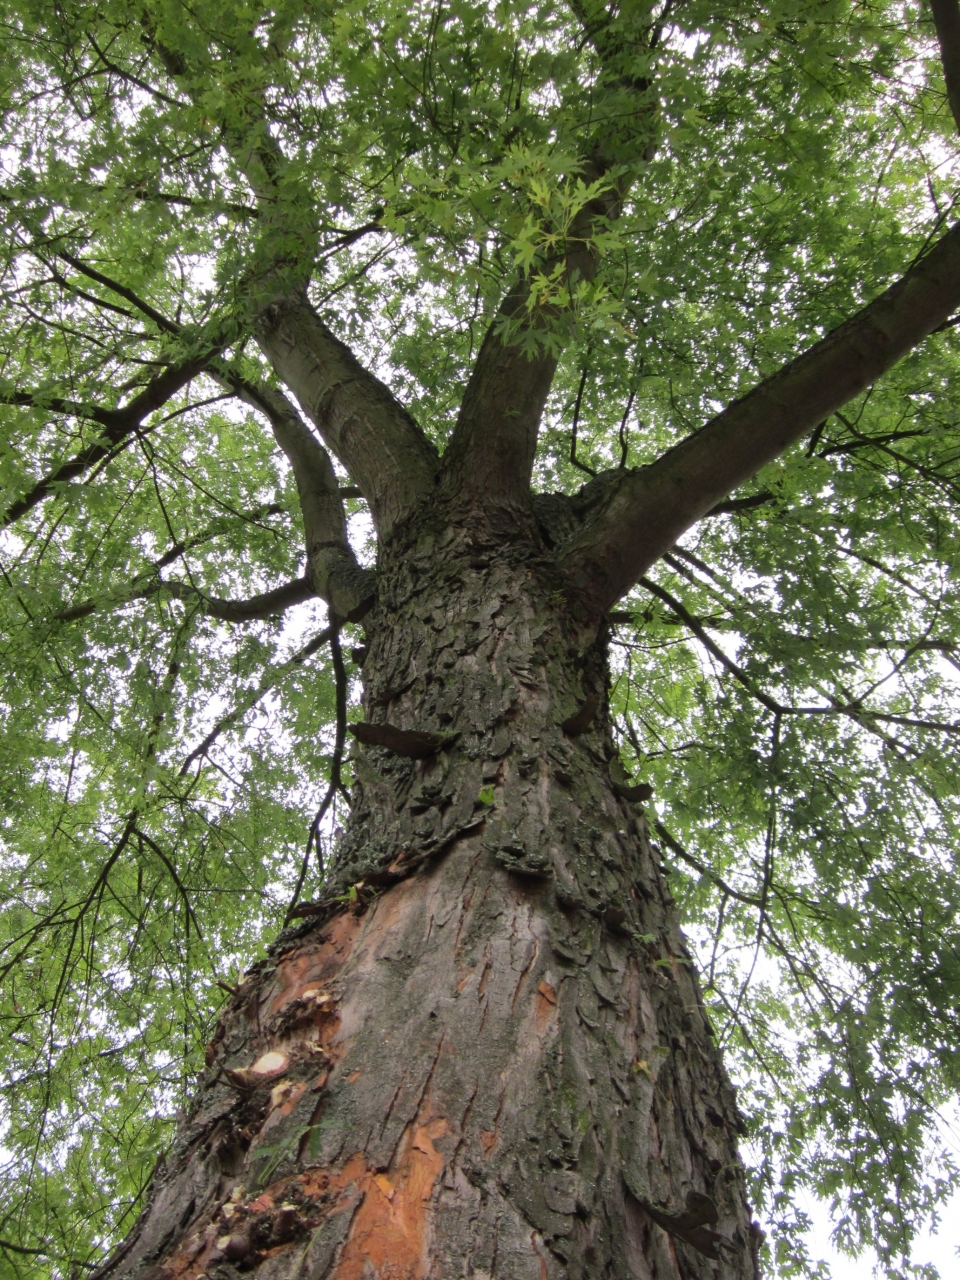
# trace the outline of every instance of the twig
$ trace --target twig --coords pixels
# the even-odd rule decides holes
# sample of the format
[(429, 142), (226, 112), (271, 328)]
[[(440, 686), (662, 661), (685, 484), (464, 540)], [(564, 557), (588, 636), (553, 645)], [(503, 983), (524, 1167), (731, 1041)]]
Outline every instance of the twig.
[(725, 895), (748, 905), (763, 906), (762, 898), (737, 891), (698, 858), (688, 852), (670, 833), (658, 819), (653, 825), (658, 835), (674, 854), (698, 871), (700, 875), (714, 882)]
[(318, 650), (330, 639), (332, 628), (328, 627), (314, 637), (285, 663), (276, 669), (271, 678), (263, 681), (256, 691), (244, 702), (219, 720), (202, 741), (186, 758), (179, 771), (179, 776), (184, 776), (194, 761), (208, 753), (209, 749), (222, 732), (248, 711), (267, 694), (290, 669), (301, 664)]
[(575, 403), (572, 427), (570, 454), (570, 462), (576, 467), (590, 476), (595, 478), (597, 473), (594, 469), (578, 460), (576, 454), (578, 424), (582, 398), (588, 374), (588, 367), (583, 368)]
[(621, 420), (618, 433), (621, 452), (621, 457), (619, 465), (620, 469), (625, 469), (627, 460), (628, 450), (628, 444), (626, 436), (626, 428), (629, 415), (634, 402), (636, 392), (633, 389), (630, 393), (625, 411)]
[(347, 678), (339, 636), (339, 622), (328, 630), (335, 681), (336, 709), (336, 724), (334, 750), (331, 760), (330, 780), (322, 802), (310, 825), (306, 846), (297, 881), (285, 918), (289, 922), (297, 905), (306, 877), (312, 850), (316, 847), (319, 877), (323, 877), (325, 870), (319, 835), (320, 825), (337, 793), (342, 790), (341, 777), (342, 762), (346, 735), (347, 693)]
[(145, 843), (160, 859), (166, 867), (183, 901), (187, 914), (187, 923), (192, 922), (198, 938), (202, 941), (203, 936), (192, 905), (190, 901), (186, 890), (173, 863), (151, 837), (138, 828), (135, 828), (134, 833), (141, 844)]

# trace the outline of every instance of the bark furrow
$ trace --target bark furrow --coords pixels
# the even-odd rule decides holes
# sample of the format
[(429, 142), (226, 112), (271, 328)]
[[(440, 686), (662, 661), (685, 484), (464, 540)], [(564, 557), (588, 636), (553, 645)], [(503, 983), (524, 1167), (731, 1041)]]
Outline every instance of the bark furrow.
[[(453, 530), (438, 534), (426, 517), (382, 570), (363, 672), (367, 721), (446, 736), (443, 751), (413, 759), (382, 746), (356, 743), (353, 814), (323, 911), (288, 931), (238, 988), (208, 1049), (209, 1070), (132, 1244), (108, 1275), (154, 1280), (315, 1280), (590, 1277), (756, 1280), (756, 1245), (736, 1143), (738, 1116), (642, 809), (627, 800), (606, 714), (606, 668), (602, 645), (560, 609), (543, 547), (494, 558)], [(571, 718), (592, 699), (597, 712), (571, 736)]]

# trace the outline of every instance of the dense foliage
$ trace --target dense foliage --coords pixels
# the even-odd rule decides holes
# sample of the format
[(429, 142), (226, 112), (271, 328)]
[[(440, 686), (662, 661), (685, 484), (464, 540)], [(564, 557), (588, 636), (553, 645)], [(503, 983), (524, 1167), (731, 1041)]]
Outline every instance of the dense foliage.
[[(481, 336), (518, 269), (564, 318), (537, 338), (564, 350), (537, 457), (540, 487), (575, 492), (593, 470), (648, 462), (889, 284), (950, 220), (956, 195), (954, 132), (931, 23), (921, 6), (884, 0), (777, 0), (776, 4), (667, 2), (654, 58), (606, 79), (588, 40), (592, 4), (435, 3), (208, 3), (25, 0), (3, 8), (0, 70), (3, 353), (0, 369), (2, 552), (0, 1031), (0, 1272), (24, 1277), (78, 1274), (124, 1230), (198, 1068), (223, 990), (283, 920), (335, 754), (335, 679), (319, 601), (238, 623), (220, 603), (252, 597), (302, 573), (303, 539), (293, 480), (265, 422), (233, 398), (221, 369), (269, 377), (251, 340), (247, 300), (278, 234), (290, 236), (290, 261), (312, 263), (311, 297), (323, 316), (442, 443)], [(958, 1091), (959, 611), (953, 581), (960, 570), (958, 340), (948, 326), (684, 539), (615, 615), (612, 680), (624, 755), (655, 788), (651, 809), (749, 1125), (756, 1195), (781, 1275), (805, 1269), (798, 1186), (833, 1201), (840, 1245), (872, 1245), (893, 1274), (907, 1273), (910, 1240), (955, 1180), (938, 1113)], [(640, 83), (655, 140), (621, 217), (596, 233), (602, 270), (568, 296), (549, 253), (589, 194), (575, 161), (597, 119), (614, 118)], [(253, 103), (284, 160), (281, 233), (256, 203), (225, 139), (250, 127)], [(118, 440), (109, 415), (193, 360), (198, 368)], [(373, 557), (363, 499), (346, 489), (357, 551)], [(652, 24), (650, 4), (621, 7), (623, 29)], [(336, 840), (338, 794), (320, 829), (320, 851)], [(310, 850), (304, 892), (315, 892), (323, 869)]]

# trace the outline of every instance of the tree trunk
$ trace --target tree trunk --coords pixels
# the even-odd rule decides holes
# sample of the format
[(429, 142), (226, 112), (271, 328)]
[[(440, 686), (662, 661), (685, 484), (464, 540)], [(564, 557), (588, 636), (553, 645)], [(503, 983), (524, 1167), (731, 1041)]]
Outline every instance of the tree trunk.
[(366, 722), (356, 746), (352, 813), (324, 909), (285, 932), (230, 999), (208, 1051), (209, 1067), (135, 1230), (99, 1275), (115, 1277), (301, 1280), (638, 1277), (756, 1280), (759, 1228), (751, 1224), (735, 1137), (740, 1121), (641, 808), (628, 796), (607, 721), (605, 641), (572, 618), (536, 525), (523, 540), (490, 545), (455, 528), (435, 511), (405, 524), (383, 551), (363, 673)]

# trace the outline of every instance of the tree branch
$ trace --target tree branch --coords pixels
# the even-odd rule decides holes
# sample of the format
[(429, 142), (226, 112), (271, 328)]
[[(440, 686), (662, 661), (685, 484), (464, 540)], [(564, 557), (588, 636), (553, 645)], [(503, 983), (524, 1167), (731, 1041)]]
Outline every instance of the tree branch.
[(206, 755), (216, 739), (256, 705), (290, 670), (304, 662), (329, 640), (335, 628), (328, 627), (314, 637), (289, 659), (264, 677), (254, 691), (244, 697), (238, 705), (217, 721), (198, 746), (189, 753), (180, 768), (178, 776), (185, 776), (192, 764), (199, 758)]
[(233, 622), (242, 622), (258, 620), (277, 614), (294, 605), (313, 598), (316, 594), (312, 584), (305, 576), (268, 591), (240, 601), (206, 596), (192, 585), (176, 581), (167, 581), (161, 584), (161, 589), (181, 600), (201, 599), (204, 612), (216, 619)]
[(243, 600), (233, 600), (207, 596), (198, 588), (189, 583), (176, 580), (165, 580), (158, 578), (119, 597), (106, 601), (89, 600), (79, 605), (72, 606), (55, 615), (55, 620), (65, 622), (77, 620), (106, 607), (117, 607), (164, 592), (176, 599), (200, 601), (204, 613), (217, 619), (236, 623), (258, 620), (278, 614), (295, 605), (312, 598), (317, 594), (311, 581), (305, 577), (298, 578), (271, 590)]
[(50, 1247), (38, 1248), (22, 1246), (0, 1237), (0, 1249), (9, 1252), (28, 1257), (46, 1257), (54, 1262), (60, 1261), (74, 1267), (78, 1267), (88, 1270), (93, 1270), (96, 1264), (76, 1259), (61, 1259)]
[(716, 504), (706, 512), (704, 516), (711, 517), (726, 514), (732, 514), (742, 511), (753, 509), (773, 501), (775, 496), (772, 492), (764, 490), (756, 494), (738, 499), (727, 499)]
[(900, 743), (882, 732), (874, 722), (889, 723), (950, 734), (960, 734), (960, 723), (948, 723), (875, 711), (862, 706), (863, 698), (843, 701), (828, 695), (829, 705), (795, 706), (782, 703), (763, 691), (747, 673), (724, 652), (708, 634), (701, 620), (693, 616), (681, 602), (660, 586), (646, 578), (641, 578), (639, 584), (667, 605), (697, 638), (714, 658), (749, 694), (777, 717), (787, 716), (846, 717), (877, 736), (888, 746), (897, 751)]
[[(293, 406), (282, 392), (254, 384), (218, 361), (210, 368), (213, 377), (248, 404), (266, 415), (271, 424), (275, 438), (291, 464), (297, 484), (304, 524), (309, 577), (318, 593), (338, 617), (355, 622), (368, 611), (374, 599), (374, 574), (359, 567), (348, 541), (341, 497), (329, 456), (301, 421)], [(82, 274), (127, 300), (166, 333), (180, 335), (183, 326), (163, 315), (132, 290), (63, 250), (58, 255)]]
[(121, 443), (130, 443), (145, 417), (160, 408), (206, 368), (222, 347), (222, 342), (196, 356), (168, 368), (158, 375), (137, 395), (120, 409), (109, 410), (29, 393), (0, 394), (0, 401), (37, 407), (94, 421), (104, 427), (101, 436), (66, 462), (37, 481), (25, 495), (10, 505), (0, 518), (0, 528), (7, 528), (55, 492), (55, 487), (73, 479), (107, 456)]
[[(508, 292), (486, 334), (463, 396), (460, 412), (443, 459), (443, 491), (455, 500), (467, 499), (474, 508), (526, 511), (530, 503), (530, 482), (541, 418), (565, 341), (561, 330), (569, 321), (569, 306), (552, 303), (531, 306), (533, 281), (525, 276)], [(576, 283), (593, 281), (601, 258), (590, 241), (598, 221), (619, 216), (623, 183), (613, 180), (603, 185), (611, 165), (598, 153), (582, 161), (582, 179), (586, 184), (601, 183), (601, 191), (581, 208), (569, 225), (562, 251), (541, 264), (538, 273), (550, 280), (559, 271), (557, 285), (571, 291)]]
[(278, 443), (290, 462), (297, 486), (304, 525), (308, 567), (307, 575), (316, 591), (328, 604), (336, 617), (356, 622), (371, 608), (375, 597), (375, 574), (359, 566), (348, 541), (342, 500), (336, 476), (327, 453), (305, 425), (289, 400), (279, 391), (243, 382), (237, 384), (241, 399), (267, 415)]
[(617, 219), (640, 161), (651, 159), (656, 105), (648, 76), (637, 77), (633, 69), (639, 52), (651, 53), (659, 39), (659, 26), (637, 29), (632, 16), (612, 13), (604, 6), (594, 14), (576, 0), (571, 6), (602, 63), (596, 91), (603, 95), (605, 119), (584, 149), (576, 176), (592, 193), (563, 230), (562, 245), (537, 266), (537, 277), (551, 281), (557, 292), (567, 291), (568, 301), (531, 306), (534, 278), (524, 277), (509, 291), (487, 332), (463, 397), (460, 413), (443, 460), (443, 489), (453, 498), (469, 501), (474, 507), (527, 510), (530, 500), (530, 482), (541, 417), (565, 341), (571, 310), (569, 298), (576, 284), (593, 281), (601, 263), (593, 237), (598, 227)]
[[(359, 567), (347, 539), (347, 528), (336, 477), (327, 453), (302, 422), (300, 416), (282, 392), (253, 383), (216, 361), (210, 371), (216, 380), (268, 418), (276, 440), (289, 460), (297, 485), (306, 537), (307, 572), (316, 590), (339, 617), (355, 623), (366, 613), (374, 599), (374, 574)], [(131, 303), (165, 333), (180, 334), (183, 326), (168, 318), (125, 285), (62, 250), (58, 255), (81, 273)], [(92, 612), (91, 608), (78, 607), (84, 612)]]
[(960, 3), (956, 0), (929, 0), (939, 45), (949, 105), (956, 124), (960, 131)]
[(331, 759), (330, 780), (323, 799), (310, 825), (306, 847), (297, 882), (285, 916), (285, 924), (294, 918), (308, 868), (312, 849), (316, 848), (319, 876), (323, 877), (325, 870), (320, 841), (320, 826), (338, 791), (342, 789), (342, 766), (346, 735), (347, 695), (347, 678), (338, 629), (332, 626), (329, 635), (335, 682), (336, 721), (334, 749)]
[[(255, 192), (260, 233), (246, 278), (257, 343), (324, 440), (362, 489), (381, 539), (387, 536), (395, 523), (411, 513), (433, 487), (439, 467), (438, 453), (416, 422), (382, 382), (362, 366), (347, 346), (331, 332), (310, 304), (306, 292), (318, 249), (312, 192), (290, 176), (288, 161), (273, 135), (260, 81), (234, 77), (223, 82), (224, 104), (219, 113), (223, 141)], [(196, 67), (149, 29), (145, 38), (170, 75), (178, 78), (195, 102), (202, 98), (209, 110), (210, 77), (219, 71), (198, 57)], [(281, 47), (293, 28), (271, 41), (270, 56), (282, 57)]]
[(262, 313), (256, 327), (257, 341), (285, 385), (289, 387), (325, 442), (353, 477), (368, 500), (379, 535), (384, 539), (396, 522), (408, 515), (432, 489), (440, 466), (437, 452), (416, 422), (382, 382), (362, 366), (347, 346), (330, 331), (304, 295), (294, 295), (271, 303)]
[(588, 616), (599, 616), (636, 583), (644, 572), (688, 529), (728, 495), (841, 406), (867, 388), (927, 335), (960, 304), (960, 224), (956, 225), (898, 281), (866, 307), (648, 467), (625, 473), (602, 513), (563, 551), (560, 561), (571, 595)]
[(102, 273), (61, 248), (56, 255), (71, 265), (81, 274), (124, 298), (155, 323), (162, 331), (172, 334), (181, 334), (182, 325), (168, 319), (130, 289)]
[(656, 820), (653, 826), (665, 845), (678, 857), (696, 870), (700, 875), (716, 884), (725, 895), (748, 905), (759, 906), (763, 903), (760, 897), (744, 893), (735, 889), (702, 861), (687, 851), (663, 825), (660, 821)]

